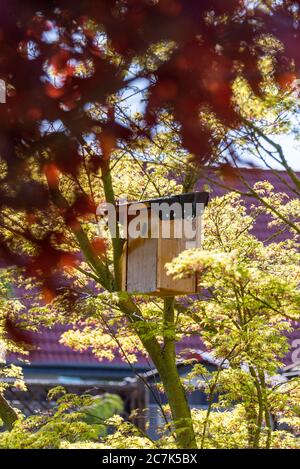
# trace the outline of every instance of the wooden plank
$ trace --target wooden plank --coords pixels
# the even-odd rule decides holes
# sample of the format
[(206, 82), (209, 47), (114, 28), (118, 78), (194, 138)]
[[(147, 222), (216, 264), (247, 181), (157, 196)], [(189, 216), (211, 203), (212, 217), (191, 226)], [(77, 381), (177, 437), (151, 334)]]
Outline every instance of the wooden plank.
[(121, 283), (122, 287), (122, 291), (126, 291), (127, 289), (127, 263), (128, 265), (127, 258), (127, 253), (128, 245), (127, 241), (124, 243), (123, 250), (121, 261), (121, 271), (122, 279)]
[[(136, 293), (165, 296), (175, 294), (191, 294), (197, 292), (195, 275), (183, 279), (175, 280), (165, 272), (165, 264), (172, 261), (175, 257), (187, 248), (186, 240), (182, 231), (182, 237), (176, 238), (178, 235), (178, 224), (176, 230), (176, 223), (182, 223), (181, 219), (176, 221), (160, 221), (159, 233), (161, 237), (163, 233), (163, 224), (170, 224), (170, 233), (168, 238), (151, 239), (147, 238), (141, 238), (135, 239), (129, 238), (125, 245), (122, 262), (122, 288), (130, 293)], [(196, 246), (201, 247), (201, 240), (202, 216), (194, 223), (197, 224)], [(149, 216), (145, 214), (145, 219)]]
[(146, 294), (156, 292), (157, 255), (157, 239), (137, 238), (139, 239), (128, 239), (127, 272), (127, 293), (141, 293)]
[(163, 292), (169, 291), (171, 295), (171, 293), (176, 293), (180, 294), (189, 293), (195, 293), (195, 277), (194, 275), (190, 277), (182, 279), (173, 279), (172, 276), (168, 276), (165, 269), (165, 264), (172, 261), (173, 259), (185, 249), (185, 239), (158, 239), (158, 255), (157, 278), (157, 288)]

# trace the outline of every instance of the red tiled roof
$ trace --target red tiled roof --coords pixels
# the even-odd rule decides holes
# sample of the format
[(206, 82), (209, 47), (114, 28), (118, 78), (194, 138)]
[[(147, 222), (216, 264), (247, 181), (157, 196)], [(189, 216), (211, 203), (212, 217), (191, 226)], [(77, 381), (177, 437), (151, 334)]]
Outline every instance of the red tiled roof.
[[(246, 180), (249, 185), (252, 186), (257, 182), (266, 181), (272, 184), (277, 193), (286, 193), (291, 200), (297, 196), (292, 191), (285, 183), (285, 180), (293, 188), (293, 184), (285, 171), (278, 171), (275, 173), (269, 170), (251, 169), (240, 170), (241, 174)], [(269, 221), (267, 216), (261, 215), (256, 220), (254, 225), (253, 234), (259, 239), (263, 241), (277, 232), (276, 228), (271, 228), (267, 226)], [(196, 190), (203, 190), (203, 186), (208, 184), (212, 191), (210, 195), (211, 198), (224, 195), (228, 191), (217, 184), (212, 184), (211, 180), (219, 181), (224, 185), (226, 185), (226, 180), (222, 181), (216, 176), (216, 172), (212, 171), (209, 175), (209, 182), (204, 178), (199, 180), (196, 186)], [(229, 181), (228, 185), (246, 194), (248, 190), (240, 179), (236, 178)], [(258, 203), (253, 197), (243, 197), (246, 206), (254, 205)], [(286, 234), (284, 233), (276, 237), (276, 241), (280, 241), (286, 239)], [(300, 171), (297, 174), (300, 179)]]
[[(105, 360), (100, 362), (89, 350), (82, 352), (76, 352), (67, 347), (59, 343), (60, 336), (67, 328), (63, 326), (57, 326), (51, 329), (42, 328), (40, 333), (30, 334), (33, 338), (37, 348), (31, 352), (28, 358), (31, 363), (45, 365), (105, 365), (120, 365), (124, 364), (120, 356), (116, 356), (112, 362)], [(267, 180), (274, 186), (277, 192), (285, 192), (290, 198), (294, 198), (292, 191), (287, 189), (286, 185), (282, 182), (270, 171), (246, 169), (242, 171), (250, 186), (259, 181)], [(253, 231), (257, 238), (264, 240), (274, 233), (267, 227), (268, 219), (262, 216), (256, 222)], [(178, 351), (188, 348), (198, 350), (203, 349), (203, 345), (200, 338), (193, 337), (183, 341), (178, 347)], [(227, 191), (214, 184), (208, 183), (212, 189), (211, 197), (223, 195)], [(237, 189), (246, 191), (241, 182), (237, 180), (230, 183)], [(291, 340), (300, 339), (300, 332), (296, 331), (289, 335)], [(203, 179), (198, 182), (196, 190), (203, 190), (203, 186), (207, 181)], [(147, 362), (144, 357), (140, 356), (138, 365), (147, 367)], [(284, 172), (278, 172), (279, 176), (284, 180), (288, 180), (288, 175)], [(254, 200), (249, 198), (245, 198), (246, 205), (254, 204)], [(286, 363), (289, 363), (291, 353), (286, 358)], [(11, 358), (14, 362), (17, 357), (12, 354)], [(214, 180), (216, 177), (213, 171), (211, 177)], [(280, 239), (284, 239), (285, 235), (283, 234)], [(300, 178), (300, 173), (297, 174)]]
[[(34, 345), (34, 350), (30, 351), (29, 356), (23, 357), (31, 363), (39, 364), (58, 365), (69, 364), (67, 365), (76, 364), (99, 364), (99, 362), (92, 352), (88, 350), (83, 352), (83, 353), (75, 351), (70, 348), (65, 346), (59, 342), (61, 335), (69, 328), (65, 326), (57, 325), (51, 329), (42, 327), (39, 332), (25, 332), (26, 336)], [(12, 353), (9, 358), (12, 361), (18, 361), (19, 358), (24, 358)]]

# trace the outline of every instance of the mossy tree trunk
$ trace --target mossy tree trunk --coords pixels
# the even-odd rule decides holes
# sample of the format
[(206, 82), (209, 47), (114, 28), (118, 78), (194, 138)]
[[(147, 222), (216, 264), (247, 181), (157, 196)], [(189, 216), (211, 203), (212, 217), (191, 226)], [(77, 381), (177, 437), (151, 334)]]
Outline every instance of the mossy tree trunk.
[(146, 325), (141, 316), (138, 308), (129, 296), (127, 300), (122, 299), (119, 304), (121, 311), (135, 323), (135, 330), (153, 362), (157, 370), (164, 388), (170, 408), (172, 419), (172, 424), (175, 435), (178, 448), (189, 449), (197, 448), (196, 440), (191, 415), (190, 407), (188, 403), (186, 394), (178, 372), (175, 347), (176, 343), (175, 334), (174, 309), (174, 298), (168, 298), (164, 300), (164, 331), (163, 329), (164, 343), (162, 347), (156, 338), (151, 335), (151, 325)]
[[(171, 410), (173, 427), (178, 448), (197, 448), (191, 415), (184, 388), (180, 379), (176, 364), (175, 343), (174, 298), (169, 298), (165, 300), (163, 323), (163, 347), (153, 335), (153, 325), (145, 320), (140, 309), (130, 296), (123, 293), (120, 297), (118, 305), (121, 312), (125, 315), (137, 334), (159, 373)], [(93, 272), (90, 277), (97, 281), (108, 291), (121, 292), (121, 268), (122, 240), (118, 237), (112, 240), (113, 252), (113, 264), (114, 270), (113, 275), (99, 257), (94, 254), (87, 236), (81, 227), (74, 229), (74, 235), (80, 248)], [(106, 201), (115, 205), (115, 198), (109, 164), (102, 171), (102, 180)], [(59, 208), (64, 208), (67, 202), (61, 194), (54, 193), (53, 201)]]
[(5, 398), (4, 396), (0, 394), (0, 417), (3, 423), (7, 430), (12, 430), (13, 426), (17, 419), (18, 421), (18, 416), (15, 410), (14, 409)]
[[(147, 324), (144, 320), (138, 307), (128, 295), (128, 299), (120, 302), (120, 308), (130, 321), (135, 324), (135, 330), (153, 362), (159, 374), (166, 394), (172, 415), (173, 425), (175, 431), (177, 444), (178, 448), (195, 448), (197, 447), (190, 409), (184, 388), (177, 370), (175, 344), (176, 344), (174, 310), (174, 297), (166, 298), (164, 302), (163, 333), (163, 337), (164, 343), (162, 348), (157, 340), (151, 333), (151, 324)], [(120, 261), (122, 252), (121, 239), (113, 240), (114, 275), (115, 279), (114, 285), (116, 289), (120, 291), (121, 283)], [(111, 176), (109, 168), (105, 168), (102, 179), (105, 194), (107, 202), (115, 204), (115, 199)]]

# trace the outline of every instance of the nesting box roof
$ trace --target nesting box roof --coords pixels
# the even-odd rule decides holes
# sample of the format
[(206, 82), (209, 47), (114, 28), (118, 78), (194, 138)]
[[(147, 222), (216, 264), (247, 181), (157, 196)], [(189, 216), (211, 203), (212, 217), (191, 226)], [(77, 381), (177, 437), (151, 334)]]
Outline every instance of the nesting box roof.
[[(192, 204), (201, 203), (205, 205), (205, 207), (208, 203), (209, 197), (209, 192), (193, 192), (165, 197), (150, 199), (138, 201), (129, 202), (125, 203), (125, 205), (130, 205), (134, 204), (143, 203), (149, 205), (156, 203), (166, 203), (169, 205), (176, 203), (183, 205), (186, 203), (194, 203)], [(124, 204), (120, 203), (119, 205), (124, 205)]]
[[(197, 212), (196, 213), (196, 208), (197, 204), (203, 204), (204, 208), (208, 205), (209, 197), (209, 192), (193, 192), (165, 197), (164, 197), (135, 201), (119, 202), (116, 207), (117, 209), (123, 207), (127, 207), (135, 205), (143, 204), (148, 208), (155, 208), (156, 205), (165, 204), (171, 206), (174, 204), (180, 204), (183, 209), (184, 209), (185, 204), (192, 204), (192, 212), (189, 211), (189, 215), (195, 216)], [(185, 216), (185, 210), (182, 211), (183, 217)], [(105, 211), (105, 203), (103, 206), (104, 213)]]

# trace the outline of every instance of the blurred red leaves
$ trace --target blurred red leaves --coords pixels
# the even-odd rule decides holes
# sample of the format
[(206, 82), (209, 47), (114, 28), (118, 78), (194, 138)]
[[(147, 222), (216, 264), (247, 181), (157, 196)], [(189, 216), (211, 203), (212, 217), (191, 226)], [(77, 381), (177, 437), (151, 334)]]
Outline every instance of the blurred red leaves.
[(181, 13), (182, 9), (182, 5), (180, 1), (176, 0), (163, 0), (158, 3), (158, 7), (162, 13), (163, 13), (169, 16), (177, 16)]
[(42, 118), (42, 113), (40, 109), (35, 107), (28, 109), (27, 115), (28, 119), (32, 121), (36, 121)]
[(56, 294), (51, 289), (44, 286), (42, 289), (42, 296), (45, 303), (45, 304), (49, 304), (55, 298)]
[(109, 122), (104, 124), (103, 123), (101, 133), (97, 135), (102, 150), (103, 158), (106, 162), (110, 159), (111, 152), (117, 147), (117, 143), (118, 139), (127, 141), (131, 138), (132, 134), (132, 130), (114, 121)]
[(96, 255), (100, 256), (106, 253), (107, 247), (106, 241), (103, 238), (97, 237), (96, 238), (92, 240), (91, 245), (93, 251)]
[(23, 181), (15, 187), (15, 194), (7, 197), (5, 203), (15, 210), (24, 210), (30, 212), (35, 209), (42, 210), (48, 208), (48, 191), (44, 185), (36, 181)]
[(294, 73), (289, 72), (285, 72), (285, 73), (280, 74), (277, 76), (277, 80), (281, 88), (284, 89), (289, 88), (294, 83), (297, 78), (297, 75)]
[(25, 349), (29, 348), (30, 349), (32, 347), (33, 343), (33, 339), (29, 331), (27, 331), (21, 328), (19, 324), (8, 317), (5, 319), (4, 329), (6, 333), (6, 338), (12, 341), (18, 345)]
[(60, 256), (59, 261), (59, 266), (62, 268), (72, 268), (76, 266), (76, 263), (77, 259), (72, 255), (68, 253), (64, 253)]
[(77, 217), (90, 217), (91, 215), (96, 213), (96, 208), (97, 208), (95, 203), (90, 196), (89, 196), (85, 194), (78, 194), (75, 200), (71, 206), (70, 204), (70, 211)]
[(55, 164), (47, 164), (43, 166), (43, 171), (47, 179), (47, 180), (49, 187), (56, 187), (58, 184), (59, 180), (60, 172), (58, 168)]
[(224, 164), (220, 164), (218, 168), (218, 172), (223, 180), (225, 180), (228, 185), (232, 187), (236, 187), (240, 181), (239, 174), (239, 169), (234, 167), (228, 163), (222, 163)]
[(53, 70), (54, 74), (60, 74), (66, 77), (69, 76), (73, 75), (74, 71), (74, 66), (71, 66), (69, 62), (71, 58), (71, 53), (68, 51), (64, 49), (59, 49), (57, 53), (53, 55), (52, 56), (49, 61), (49, 65), (53, 67)]
[(56, 99), (62, 97), (64, 94), (64, 88), (62, 87), (58, 88), (51, 84), (52, 83), (47, 83), (45, 86), (45, 91), (48, 96), (54, 99)]

